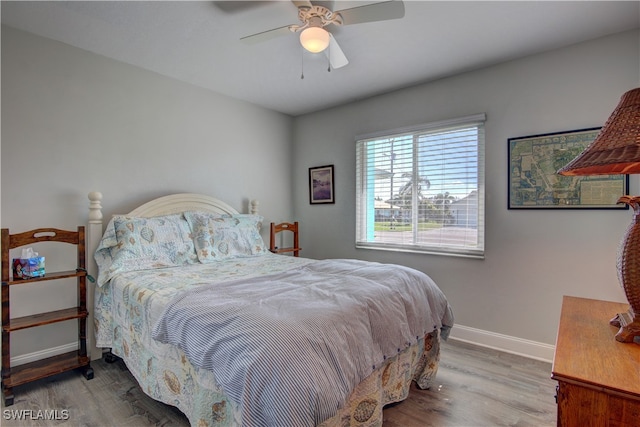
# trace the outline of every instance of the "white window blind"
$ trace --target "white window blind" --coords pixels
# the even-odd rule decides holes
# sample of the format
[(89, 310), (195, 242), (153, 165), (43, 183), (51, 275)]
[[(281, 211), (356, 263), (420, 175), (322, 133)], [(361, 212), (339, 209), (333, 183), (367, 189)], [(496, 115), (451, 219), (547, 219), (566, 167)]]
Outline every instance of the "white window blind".
[(358, 137), (356, 144), (357, 179), (356, 190), (356, 247), (363, 248), (418, 252), (476, 257), (484, 257), (484, 114), (472, 116)]

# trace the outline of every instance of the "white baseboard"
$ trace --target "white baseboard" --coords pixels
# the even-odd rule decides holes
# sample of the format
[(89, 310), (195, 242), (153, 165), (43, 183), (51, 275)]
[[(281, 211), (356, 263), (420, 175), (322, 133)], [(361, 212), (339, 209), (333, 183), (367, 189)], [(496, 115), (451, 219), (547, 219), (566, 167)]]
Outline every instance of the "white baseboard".
[(11, 366), (16, 366), (21, 365), (43, 359), (65, 353), (73, 351), (78, 349), (78, 342), (73, 342), (68, 344), (67, 344), (43, 350), (13, 357), (10, 359)]
[(450, 339), (464, 342), (501, 351), (551, 363), (553, 360), (555, 346), (551, 345), (496, 333), (460, 325), (455, 325), (452, 329), (450, 335)]

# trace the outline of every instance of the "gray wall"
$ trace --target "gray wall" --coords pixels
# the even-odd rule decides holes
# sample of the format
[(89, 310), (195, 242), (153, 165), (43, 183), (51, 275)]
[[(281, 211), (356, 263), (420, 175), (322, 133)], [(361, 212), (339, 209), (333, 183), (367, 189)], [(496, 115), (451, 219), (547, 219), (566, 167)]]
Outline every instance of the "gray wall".
[[(127, 212), (138, 205), (159, 196), (177, 192), (205, 193), (220, 198), (239, 210), (246, 210), (249, 199), (259, 199), (261, 212), (268, 221), (290, 218), (292, 209), (290, 178), (292, 118), (248, 103), (239, 101), (63, 44), (2, 26), (2, 70), (1, 225), (17, 232), (42, 227), (71, 228), (86, 224), (88, 211), (87, 193), (94, 190), (102, 191), (105, 216)], [(14, 287), (12, 315), (16, 316), (73, 305), (73, 289), (60, 292), (62, 284), (47, 282), (40, 287), (26, 286)], [(66, 344), (74, 340), (73, 324), (42, 327), (14, 334), (13, 354), (19, 355)], [(42, 250), (48, 271), (73, 267), (62, 262), (74, 254), (48, 247)]]
[[(507, 138), (602, 125), (624, 92), (640, 83), (639, 32), (625, 33), (480, 70), (301, 117), (295, 119), (68, 46), (2, 26), (2, 76), (1, 225), (19, 231), (45, 226), (72, 228), (86, 222), (87, 192), (97, 190), (104, 192), (104, 214), (121, 213), (157, 196), (184, 191), (215, 195), (243, 211), (251, 198), (260, 199), (260, 210), (267, 220), (301, 220), (303, 256), (315, 258), (350, 257), (403, 264), (425, 271), (437, 281), (453, 305), (460, 331), (466, 328), (480, 331), (479, 342), (493, 334), (508, 339), (554, 345), (562, 294), (625, 301), (617, 282), (615, 268), (616, 247), (631, 218), (631, 211), (507, 211)], [(486, 112), (487, 218), (486, 259), (480, 260), (355, 249), (355, 135)], [(15, 355), (30, 354), (74, 341), (72, 328), (58, 325), (15, 334)], [(49, 283), (41, 288), (18, 287), (13, 316), (67, 305), (70, 298)], [(335, 164), (336, 205), (308, 205), (308, 167)], [(48, 269), (56, 269), (68, 255), (45, 247)], [(637, 178), (632, 176), (631, 194), (640, 192)]]
[[(600, 299), (624, 301), (624, 295), (617, 282), (615, 266), (617, 245), (631, 219), (631, 211), (586, 210), (582, 211), (507, 210), (507, 138), (602, 126), (624, 92), (640, 84), (639, 33), (635, 31), (612, 36), (441, 80), (296, 118), (294, 137), (295, 176), (294, 180), (295, 218), (301, 221), (303, 255), (317, 258), (350, 257), (409, 265), (430, 274), (450, 299), (459, 325), (494, 334), (554, 345), (562, 295), (572, 295)], [(486, 259), (480, 260), (355, 249), (355, 135), (486, 112)], [(308, 200), (308, 167), (335, 164), (336, 205), (309, 205)], [(637, 179), (632, 177), (631, 194), (638, 193)]]

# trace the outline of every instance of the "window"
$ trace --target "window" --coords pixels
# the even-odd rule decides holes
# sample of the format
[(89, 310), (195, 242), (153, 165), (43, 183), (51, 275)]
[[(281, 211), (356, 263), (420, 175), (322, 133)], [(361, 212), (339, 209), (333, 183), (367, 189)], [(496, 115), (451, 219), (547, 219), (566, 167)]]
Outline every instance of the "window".
[(359, 137), (356, 144), (357, 177), (356, 194), (356, 247), (365, 248), (478, 257), (484, 257), (484, 113), (473, 116)]

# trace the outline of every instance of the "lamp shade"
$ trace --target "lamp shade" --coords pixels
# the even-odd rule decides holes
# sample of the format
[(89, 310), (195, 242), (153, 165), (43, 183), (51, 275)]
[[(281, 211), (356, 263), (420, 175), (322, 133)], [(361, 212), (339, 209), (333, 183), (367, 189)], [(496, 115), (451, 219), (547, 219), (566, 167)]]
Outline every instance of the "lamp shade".
[(607, 120), (596, 138), (585, 150), (569, 163), (557, 172), (562, 175), (584, 175), (625, 174), (640, 173), (640, 87), (627, 92), (622, 96), (618, 105)]
[(320, 27), (309, 27), (302, 31), (300, 35), (300, 42), (303, 47), (310, 52), (315, 53), (321, 52), (327, 48), (329, 44), (330, 40), (330, 36), (327, 31)]

